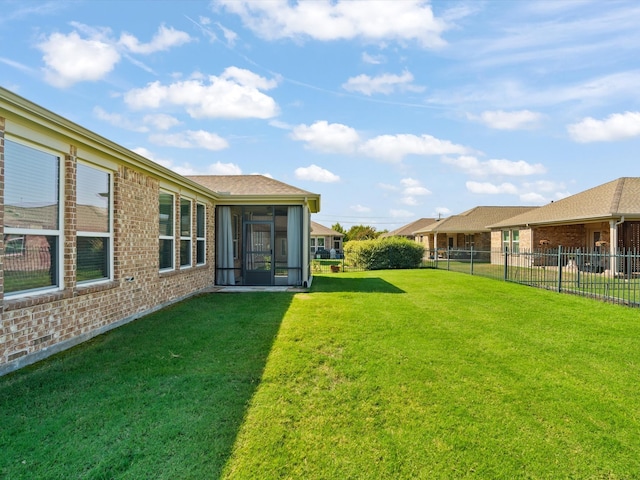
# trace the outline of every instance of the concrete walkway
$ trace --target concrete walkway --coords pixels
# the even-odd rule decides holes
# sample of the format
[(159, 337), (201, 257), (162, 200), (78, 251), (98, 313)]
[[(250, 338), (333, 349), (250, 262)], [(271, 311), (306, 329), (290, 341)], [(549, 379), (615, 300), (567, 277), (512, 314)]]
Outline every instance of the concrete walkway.
[(205, 292), (216, 293), (236, 293), (259, 292), (287, 292), (298, 293), (309, 292), (308, 288), (301, 287), (281, 286), (215, 286), (205, 290)]

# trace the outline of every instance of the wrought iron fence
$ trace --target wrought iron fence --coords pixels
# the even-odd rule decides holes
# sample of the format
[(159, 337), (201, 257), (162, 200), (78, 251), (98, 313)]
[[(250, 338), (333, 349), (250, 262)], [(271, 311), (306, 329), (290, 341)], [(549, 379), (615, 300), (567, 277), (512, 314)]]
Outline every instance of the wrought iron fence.
[(533, 286), (592, 298), (633, 307), (640, 307), (640, 250), (619, 250), (613, 253), (608, 251), (596, 250), (572, 249), (559, 247), (554, 249), (511, 252), (499, 250), (483, 251), (471, 249), (441, 249), (428, 252), (423, 267), (450, 270)]

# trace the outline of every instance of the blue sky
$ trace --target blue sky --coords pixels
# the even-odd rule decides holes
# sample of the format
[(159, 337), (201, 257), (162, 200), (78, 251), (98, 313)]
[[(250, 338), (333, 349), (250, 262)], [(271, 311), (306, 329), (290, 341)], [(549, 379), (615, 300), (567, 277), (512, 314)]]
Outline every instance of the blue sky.
[(181, 174), (263, 174), (322, 195), (322, 210), (313, 219), (327, 226), (363, 224), (391, 230), (422, 217), (449, 216), (479, 205), (542, 205), (622, 176), (640, 176), (640, 4), (636, 1), (537, 1), (266, 1), (141, 1), (56, 1), (0, 0), (0, 85)]

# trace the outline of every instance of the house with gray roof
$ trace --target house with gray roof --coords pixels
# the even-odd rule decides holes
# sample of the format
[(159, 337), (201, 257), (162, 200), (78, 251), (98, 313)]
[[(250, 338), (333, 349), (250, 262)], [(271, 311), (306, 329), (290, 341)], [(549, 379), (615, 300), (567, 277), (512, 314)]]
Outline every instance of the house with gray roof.
[(216, 193), (218, 197), (215, 207), (216, 257), (216, 285), (305, 285), (309, 284), (310, 240), (308, 233), (311, 227), (309, 213), (319, 211), (320, 205), (319, 195), (261, 175), (194, 175), (185, 177)]
[(47, 357), (163, 307), (201, 293), (214, 291), (231, 286), (259, 286), (308, 287), (312, 280), (310, 246), (310, 217), (320, 209), (320, 195), (262, 176), (197, 176), (185, 177), (24, 98), (0, 87), (0, 251), (0, 375)]
[(311, 220), (310, 247), (310, 251), (313, 259), (317, 251), (325, 250), (330, 252), (333, 250), (334, 255), (340, 256), (343, 251), (344, 234)]
[(531, 211), (538, 207), (506, 206), (477, 206), (460, 214), (451, 216), (434, 222), (414, 232), (416, 238), (420, 237), (424, 239), (423, 243), (427, 251), (446, 250), (489, 250), (491, 246), (491, 231), (489, 225), (511, 217)]
[(524, 213), (490, 224), (491, 232), (491, 245), (493, 249), (513, 251), (513, 239), (517, 237), (519, 250), (530, 251), (541, 248), (559, 248), (607, 251), (612, 254), (622, 251), (640, 251), (640, 177), (622, 177), (617, 179)]

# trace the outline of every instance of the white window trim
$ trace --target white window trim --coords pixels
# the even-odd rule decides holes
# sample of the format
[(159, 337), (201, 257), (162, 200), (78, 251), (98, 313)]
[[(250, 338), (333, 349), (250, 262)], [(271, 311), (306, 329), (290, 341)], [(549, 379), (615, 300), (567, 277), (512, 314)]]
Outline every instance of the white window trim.
[[(52, 236), (57, 236), (58, 240), (57, 257), (58, 272), (57, 273), (57, 286), (45, 287), (19, 291), (20, 292), (4, 292), (4, 298), (16, 298), (62, 291), (65, 287), (64, 282), (64, 247), (65, 243), (64, 226), (65, 170), (64, 166), (65, 154), (61, 152), (51, 149), (39, 144), (33, 143), (21, 138), (13, 137), (9, 134), (5, 133), (5, 142), (9, 141), (37, 150), (47, 153), (58, 158), (58, 191), (59, 195), (58, 202), (58, 230), (54, 230), (15, 228), (4, 227), (4, 234), (23, 235)], [(6, 163), (6, 142), (5, 144), (5, 165)]]
[[(181, 243), (184, 241), (189, 241), (189, 262), (184, 264), (183, 265), (183, 260), (181, 255), (180, 257), (180, 264), (179, 269), (185, 269), (192, 268), (194, 264), (193, 253), (193, 243), (194, 231), (195, 227), (193, 219), (193, 206), (194, 202), (192, 199), (185, 197), (180, 197), (180, 228), (179, 235), (180, 247), (179, 251), (182, 252), (182, 247)], [(189, 236), (182, 236), (182, 205), (183, 201), (189, 202)]]
[[(113, 235), (113, 231), (114, 227), (113, 223), (114, 211), (114, 178), (113, 171), (96, 165), (78, 160), (78, 163), (103, 171), (109, 175), (109, 199), (108, 212), (109, 222), (108, 226), (109, 232), (93, 232), (77, 231), (75, 236), (108, 238), (109, 258), (108, 262), (109, 276), (105, 278), (80, 282), (76, 282), (83, 286), (108, 282), (113, 281), (114, 275), (114, 252), (113, 248), (114, 244)], [(75, 267), (77, 272), (77, 257), (76, 259), (76, 263)]]
[[(195, 227), (196, 243), (196, 265), (205, 265), (207, 262), (207, 242), (206, 238), (207, 228), (207, 207), (206, 203), (196, 202), (196, 223)], [(203, 230), (203, 235), (205, 236), (199, 237), (198, 234), (198, 219), (197, 212), (198, 206), (202, 206), (204, 208), (203, 223), (204, 221)], [(202, 262), (197, 262), (197, 251), (199, 242), (203, 242), (204, 247), (203, 250), (204, 254), (204, 258)]]
[(175, 270), (175, 255), (176, 251), (175, 228), (176, 208), (175, 201), (176, 195), (170, 191), (160, 190), (158, 197), (158, 203), (159, 201), (159, 194), (166, 194), (172, 196), (172, 210), (173, 216), (172, 223), (172, 227), (173, 235), (159, 235), (159, 240), (171, 240), (173, 245), (171, 259), (172, 257), (171, 267), (163, 268), (158, 269), (161, 272), (167, 272)]

